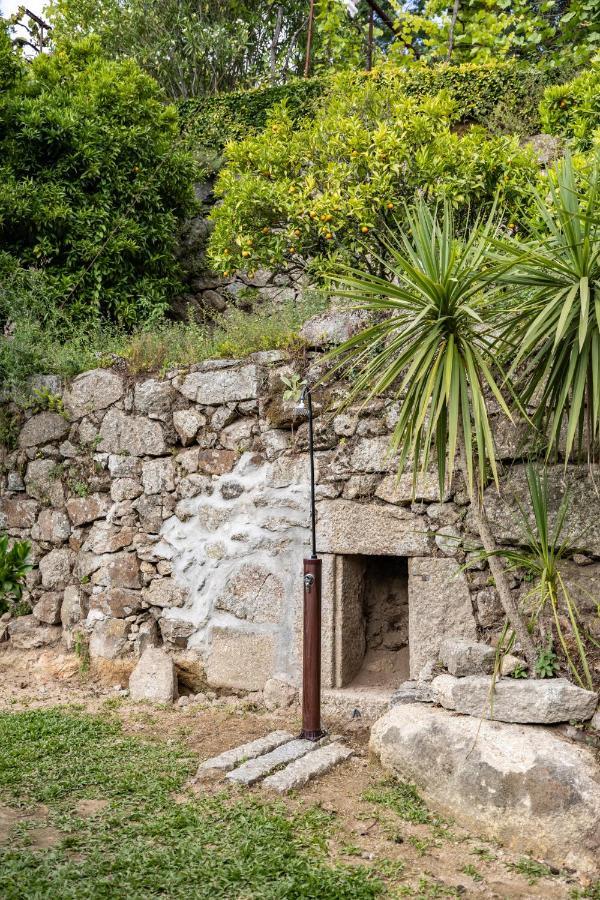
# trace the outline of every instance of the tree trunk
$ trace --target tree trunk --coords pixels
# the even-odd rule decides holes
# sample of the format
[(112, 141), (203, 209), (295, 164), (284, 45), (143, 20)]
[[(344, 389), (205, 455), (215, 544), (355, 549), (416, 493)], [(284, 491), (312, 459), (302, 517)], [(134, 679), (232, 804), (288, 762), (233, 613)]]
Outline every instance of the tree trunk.
[[(509, 622), (513, 629), (529, 667), (531, 677), (535, 677), (535, 666), (537, 659), (537, 651), (511, 593), (502, 561), (498, 556), (492, 555), (487, 560), (493, 577), (500, 601)], [(488, 521), (482, 498), (476, 490), (471, 498), (471, 508), (485, 553), (493, 553), (498, 549)], [(463, 438), (459, 436), (458, 445), (461, 471), (466, 485), (468, 485), (468, 471), (466, 461), (466, 453)]]
[(284, 10), (282, 5), (279, 5), (277, 9), (277, 14), (274, 32), (270, 46), (270, 68), (272, 85), (277, 83), (277, 71), (276, 67), (277, 59), (277, 52), (283, 24), (283, 20)]
[[(535, 665), (537, 658), (537, 652), (511, 593), (504, 567), (500, 558), (492, 555), (487, 560), (493, 577), (500, 601), (528, 663), (531, 677), (535, 677)], [(483, 503), (476, 495), (471, 502), (472, 510), (484, 550), (488, 553), (492, 553), (498, 548), (491, 531)]]
[(460, 5), (460, 0), (454, 0), (449, 31), (447, 61), (450, 62), (453, 53), (455, 29)]

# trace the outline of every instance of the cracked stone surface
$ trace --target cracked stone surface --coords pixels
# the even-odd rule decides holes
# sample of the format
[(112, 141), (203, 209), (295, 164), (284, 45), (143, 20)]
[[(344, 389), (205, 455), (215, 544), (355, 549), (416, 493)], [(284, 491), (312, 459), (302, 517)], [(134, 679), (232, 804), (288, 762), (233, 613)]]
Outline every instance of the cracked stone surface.
[(308, 754), (290, 763), (283, 769), (272, 774), (263, 781), (262, 787), (282, 793), (302, 787), (310, 780), (329, 771), (335, 766), (353, 755), (353, 751), (349, 748), (340, 743), (334, 742), (317, 748), (314, 752)]

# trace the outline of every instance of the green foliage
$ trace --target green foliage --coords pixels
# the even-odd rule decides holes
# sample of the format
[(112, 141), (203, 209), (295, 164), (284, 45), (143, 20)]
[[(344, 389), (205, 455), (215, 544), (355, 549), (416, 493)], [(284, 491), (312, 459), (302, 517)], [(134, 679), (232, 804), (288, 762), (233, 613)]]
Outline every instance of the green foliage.
[(514, 678), (519, 680), (528, 678), (528, 672), (526, 667), (522, 664), (518, 663), (510, 675), (510, 677)]
[(559, 672), (560, 668), (557, 656), (550, 646), (539, 652), (535, 667), (536, 675), (540, 678), (554, 678)]
[(216, 269), (227, 272), (237, 269), (253, 270), (261, 266), (275, 268), (300, 258), (311, 260), (314, 270), (321, 271), (340, 261), (371, 263), (373, 254), (381, 254), (386, 226), (395, 226), (405, 203), (418, 192), (433, 201), (448, 199), (463, 220), (476, 208), (482, 213), (490, 209), (496, 195), (513, 209), (528, 195), (529, 184), (537, 175), (537, 166), (530, 152), (520, 148), (516, 138), (495, 136), (476, 126), (460, 136), (453, 127), (458, 118), (456, 103), (445, 93), (416, 99), (399, 90), (396, 80), (377, 77), (362, 79), (358, 85), (340, 75), (313, 119), (296, 122), (282, 106), (271, 112), (265, 132), (227, 146), (227, 164), (218, 177), (216, 192), (224, 200), (213, 212), (214, 229), (209, 244), (209, 256)]
[(32, 568), (30, 561), (31, 545), (25, 541), (15, 541), (10, 544), (8, 534), (0, 535), (0, 613), (6, 612), (9, 607), (9, 602), (16, 603), (21, 599), (26, 575)]
[(385, 235), (390, 262), (384, 277), (366, 274), (356, 270), (342, 270), (336, 281), (341, 287), (336, 292), (352, 301), (353, 307), (378, 315), (377, 321), (332, 351), (330, 376), (354, 369), (348, 399), (376, 397), (391, 391), (403, 400), (391, 447), (398, 453), (398, 471), (402, 471), (410, 459), (415, 483), (419, 472), (426, 472), (433, 452), (437, 463), (441, 496), (453, 472), (457, 449), (462, 446), (464, 459), (461, 465), (472, 492), (476, 473), (482, 491), (489, 473), (497, 480), (495, 453), (485, 395), (490, 394), (510, 418), (511, 414), (502, 394), (506, 379), (497, 366), (498, 340), (494, 330), (494, 303), (497, 292), (486, 273), (495, 226), (490, 222), (473, 226), (466, 241), (459, 238), (449, 204), (434, 214), (421, 199), (412, 210), (406, 210), (407, 230), (400, 232), (396, 241), (392, 233)]
[(53, 55), (38, 55), (12, 87), (0, 94), (0, 242), (3, 295), (11, 294), (10, 310), (3, 309), (3, 322), (15, 316), (15, 306), (27, 309), (30, 302), (26, 269), (39, 275), (46, 313), (62, 310), (70, 320), (98, 320), (105, 318), (130, 325), (163, 312), (180, 283), (175, 253), (178, 221), (193, 209), (193, 168), (191, 157), (181, 150), (176, 109), (165, 105), (156, 84), (131, 61), (107, 62), (98, 53), (97, 43), (90, 40), (60, 47)]
[[(69, 328), (62, 320), (52, 320), (44, 327), (36, 317), (19, 319), (11, 339), (0, 343), (0, 380), (23, 405), (31, 402), (28, 381), (36, 373), (56, 374), (68, 379), (94, 367), (111, 365), (118, 359), (125, 359), (132, 373), (163, 372), (175, 366), (187, 366), (212, 358), (241, 358), (259, 350), (294, 349), (301, 345), (298, 333), (304, 321), (322, 310), (325, 304), (325, 299), (315, 293), (299, 303), (288, 302), (250, 312), (234, 309), (203, 324), (193, 322), (175, 323), (164, 319), (130, 332), (111, 325), (84, 325)], [(13, 442), (19, 432), (13, 412), (0, 408), (0, 443)], [(69, 333), (69, 340), (65, 342), (65, 332)]]
[(393, 779), (386, 779), (375, 787), (363, 792), (362, 799), (389, 808), (405, 821), (417, 824), (431, 824), (436, 821), (432, 816), (414, 784)]
[(508, 863), (506, 864), (509, 869), (522, 875), (527, 879), (530, 885), (535, 884), (539, 878), (546, 878), (552, 875), (551, 869), (546, 865), (528, 857), (523, 857), (516, 863)]
[(463, 120), (492, 126), (492, 130), (516, 132), (527, 136), (540, 129), (538, 106), (546, 86), (556, 75), (540, 67), (512, 63), (456, 64), (441, 64), (430, 66), (418, 64), (408, 66), (381, 65), (369, 72), (359, 69), (345, 72), (342, 79), (331, 78), (331, 69), (308, 79), (291, 79), (283, 84), (188, 99), (179, 104), (182, 123), (191, 136), (190, 145), (201, 162), (217, 165), (224, 148), (229, 141), (238, 141), (266, 127), (269, 111), (283, 102), (292, 120), (296, 122), (301, 118), (314, 118), (320, 100), (332, 90), (356, 91), (368, 83), (379, 85), (381, 89), (421, 99), (446, 91), (456, 104), (457, 115)]
[[(159, 896), (169, 900), (229, 900), (240, 896), (274, 900), (284, 897), (303, 897), (324, 900), (368, 900), (381, 894), (384, 886), (363, 867), (334, 865), (328, 860), (326, 839), (330, 829), (330, 816), (313, 806), (288, 814), (282, 804), (266, 803), (252, 797), (229, 799), (222, 794), (195, 798), (191, 793), (182, 795), (184, 783), (197, 766), (196, 756), (173, 740), (149, 742), (124, 735), (119, 725), (92, 716), (55, 709), (0, 714), (0, 802), (18, 805), (46, 803), (50, 826), (59, 830), (60, 842), (48, 851), (29, 847), (26, 823), (21, 823), (13, 832), (10, 843), (0, 845), (0, 864), (3, 876), (3, 900), (15, 900), (26, 896), (83, 898), (124, 896), (136, 900)], [(109, 806), (90, 817), (80, 815), (76, 803), (84, 798), (109, 800)]]
[(10, 40), (5, 20), (0, 17), (0, 93), (13, 85), (20, 75), (22, 70), (22, 63), (18, 55), (16, 48)]
[(182, 125), (189, 135), (189, 146), (201, 164), (210, 169), (217, 168), (221, 161), (223, 150), (228, 142), (239, 140), (263, 129), (267, 122), (269, 112), (278, 104), (284, 104), (292, 120), (296, 121), (303, 117), (311, 116), (315, 103), (328, 88), (328, 79), (315, 77), (308, 79), (293, 79), (283, 84), (249, 90), (240, 90), (213, 96), (199, 97), (180, 102), (179, 108)]
[(545, 131), (572, 139), (577, 147), (585, 150), (590, 148), (594, 142), (600, 146), (600, 60), (596, 60), (583, 72), (570, 82), (562, 85), (551, 86), (546, 89), (540, 107), (542, 123)]
[(107, 57), (115, 59), (131, 57), (161, 85), (167, 95), (175, 99), (199, 96), (254, 83), (268, 74), (274, 79), (285, 77), (288, 72), (297, 73), (300, 57), (306, 12), (303, 0), (287, 0), (281, 5), (284, 17), (277, 35), (278, 5), (269, 0), (176, 0), (54, 0), (46, 12), (55, 27), (55, 38), (59, 41), (89, 35), (97, 35)]
[[(547, 474), (542, 475), (530, 464), (527, 468), (527, 480), (533, 523), (527, 509), (517, 501), (525, 537), (520, 549), (503, 548), (491, 553), (480, 553), (480, 558), (488, 558), (493, 555), (502, 557), (509, 572), (526, 571), (534, 583), (524, 599), (531, 612), (531, 624), (541, 628), (543, 638), (547, 629), (553, 627), (570, 672), (581, 687), (594, 690), (585, 644), (586, 636), (577, 605), (561, 573), (561, 565), (574, 551), (573, 544), (564, 534), (569, 507), (568, 493), (563, 496), (553, 524), (551, 520)], [(549, 645), (537, 655), (536, 670), (539, 677), (553, 677), (559, 669), (558, 658)], [(514, 670), (513, 677), (527, 677), (520, 671)], [(564, 622), (569, 622), (568, 630)]]
[(548, 454), (558, 448), (563, 425), (566, 421), (565, 455), (569, 456), (574, 448), (584, 446), (590, 454), (600, 437), (600, 298), (596, 286), (600, 280), (600, 158), (596, 158), (586, 170), (578, 172), (572, 159), (567, 157), (550, 177), (545, 193), (536, 193), (534, 203), (537, 217), (533, 219), (531, 240), (524, 242), (514, 240), (501, 242), (499, 258), (506, 268), (502, 277), (512, 297), (505, 329), (515, 372), (526, 359), (528, 364), (519, 380), (519, 391), (524, 405), (532, 402), (535, 408), (533, 419), (540, 432), (548, 437)]

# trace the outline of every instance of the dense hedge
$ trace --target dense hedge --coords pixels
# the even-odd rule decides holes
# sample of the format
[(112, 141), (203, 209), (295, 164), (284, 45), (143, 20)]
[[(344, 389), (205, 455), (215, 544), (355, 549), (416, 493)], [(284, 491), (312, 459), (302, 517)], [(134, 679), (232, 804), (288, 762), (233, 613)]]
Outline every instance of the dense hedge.
[(586, 71), (568, 83), (547, 88), (540, 109), (544, 129), (551, 133), (573, 139), (578, 147), (585, 150), (589, 149), (594, 141), (600, 143), (600, 63), (595, 63)]
[(180, 116), (184, 130), (189, 131), (192, 146), (198, 158), (210, 165), (214, 165), (228, 141), (243, 139), (250, 132), (260, 131), (265, 126), (269, 111), (277, 104), (284, 103), (292, 116), (298, 118), (310, 114), (315, 101), (328, 89), (328, 79), (316, 77), (308, 79), (295, 79), (283, 85), (234, 92), (183, 101), (179, 104)]
[[(530, 65), (503, 62), (483, 64), (441, 65), (381, 66), (370, 72), (349, 72), (344, 74), (349, 90), (368, 82), (397, 86), (399, 92), (418, 99), (445, 91), (455, 100), (461, 121), (472, 121), (490, 126), (494, 129), (527, 134), (539, 130), (540, 122), (538, 108), (545, 86), (558, 75)], [(333, 88), (333, 77), (324, 76), (304, 80), (297, 78), (284, 85), (231, 93), (181, 102), (179, 109), (183, 125), (190, 132), (195, 153), (206, 162), (214, 166), (228, 141), (241, 139), (264, 128), (269, 111), (282, 101), (293, 119), (312, 115), (317, 101)]]
[(324, 272), (340, 260), (366, 265), (383, 252), (387, 231), (400, 225), (405, 204), (420, 192), (435, 202), (450, 200), (461, 224), (490, 209), (496, 197), (514, 217), (527, 202), (539, 169), (531, 151), (520, 147), (518, 137), (492, 133), (481, 125), (459, 128), (462, 109), (446, 92), (416, 98), (398, 90), (394, 79), (363, 79), (349, 85), (347, 75), (338, 75), (312, 118), (294, 121), (284, 107), (276, 107), (269, 115), (266, 130), (226, 146), (226, 161), (214, 188), (221, 201), (212, 212), (214, 227), (209, 244), (209, 258), (213, 266), (225, 274), (236, 270), (277, 269), (292, 260), (310, 260), (315, 272)]
[(26, 293), (14, 293), (14, 286), (28, 283), (18, 270), (35, 271), (44, 280), (43, 316), (60, 311), (73, 321), (106, 319), (130, 326), (167, 310), (171, 296), (182, 288), (177, 252), (178, 224), (194, 210), (193, 189), (195, 166), (190, 155), (182, 150), (177, 111), (165, 105), (157, 84), (132, 61), (113, 62), (102, 59), (96, 42), (88, 39), (50, 54), (39, 54), (0, 94), (0, 325), (18, 315), (20, 305), (25, 315), (34, 300)]

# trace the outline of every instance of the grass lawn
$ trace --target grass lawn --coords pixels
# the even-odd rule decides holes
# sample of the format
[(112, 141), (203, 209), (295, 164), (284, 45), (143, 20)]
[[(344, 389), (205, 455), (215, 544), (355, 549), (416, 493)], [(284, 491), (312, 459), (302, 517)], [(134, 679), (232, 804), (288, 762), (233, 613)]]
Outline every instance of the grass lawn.
[(0, 826), (4, 820), (4, 841), (0, 841), (0, 896), (5, 900), (91, 898), (239, 898), (327, 898), (360, 900), (380, 896), (384, 884), (363, 865), (334, 865), (327, 861), (326, 840), (332, 826), (331, 817), (317, 806), (295, 815), (282, 804), (228, 797), (224, 794), (198, 799), (186, 794), (177, 796), (198, 762), (182, 744), (168, 740), (155, 743), (125, 735), (119, 723), (73, 710), (44, 709), (0, 714)]

